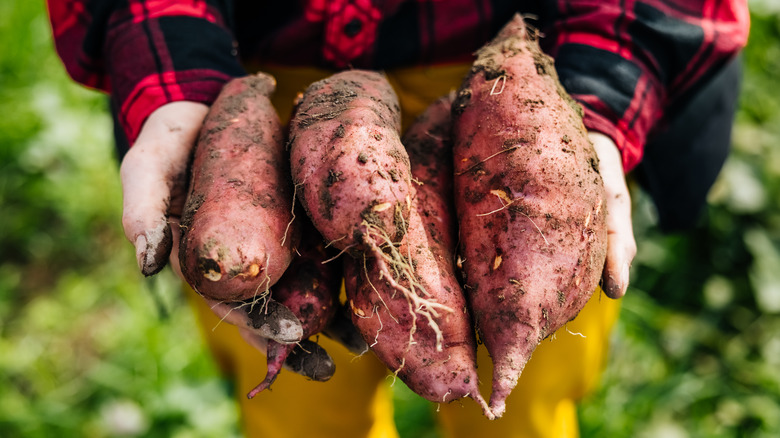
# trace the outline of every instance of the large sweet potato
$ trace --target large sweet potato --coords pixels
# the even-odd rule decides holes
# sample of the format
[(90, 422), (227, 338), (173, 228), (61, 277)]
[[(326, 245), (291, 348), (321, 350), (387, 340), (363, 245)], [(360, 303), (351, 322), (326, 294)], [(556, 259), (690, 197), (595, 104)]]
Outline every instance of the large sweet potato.
[(416, 393), (431, 401), (447, 402), (469, 396), (479, 403), (488, 417), (493, 416), (479, 392), (476, 368), (476, 340), (463, 293), (457, 279), (454, 260), (456, 245), (454, 217), (451, 210), (451, 144), (449, 140), (450, 116), (450, 99), (442, 99), (429, 108), (404, 137), (404, 142), (412, 159), (412, 174), (422, 185), (416, 189), (407, 233), (398, 247), (388, 245), (380, 256), (345, 260), (345, 282), (348, 300), (353, 312), (353, 322), (376, 355)]
[(453, 105), (454, 129), (455, 196), (467, 293), (479, 333), (492, 358), (494, 367), (491, 408), (497, 417), (503, 414), (506, 399), (539, 342), (575, 317), (589, 299), (597, 285), (604, 265), (607, 240), (605, 194), (598, 168), (598, 161), (581, 119), (581, 109), (566, 93), (560, 84), (551, 59), (540, 51), (537, 40), (517, 15), (492, 41), (482, 48)]
[(197, 292), (210, 299), (235, 301), (255, 298), (262, 294), (279, 279), (289, 264), (298, 238), (297, 224), (292, 222), (292, 186), (289, 175), (289, 166), (284, 148), (282, 125), (268, 98), (275, 89), (275, 80), (269, 75), (260, 74), (233, 80), (226, 84), (205, 119), (194, 153), (189, 191), (181, 224), (182, 234), (179, 251), (182, 274)]
[(337, 248), (359, 250), (371, 243), (380, 244), (386, 237), (395, 242), (400, 241), (405, 232), (410, 210), (410, 173), (408, 156), (399, 139), (400, 111), (396, 95), (384, 76), (374, 72), (353, 70), (338, 73), (309, 86), (297, 104), (290, 126), (290, 160), (296, 195), (316, 227), (327, 241)]

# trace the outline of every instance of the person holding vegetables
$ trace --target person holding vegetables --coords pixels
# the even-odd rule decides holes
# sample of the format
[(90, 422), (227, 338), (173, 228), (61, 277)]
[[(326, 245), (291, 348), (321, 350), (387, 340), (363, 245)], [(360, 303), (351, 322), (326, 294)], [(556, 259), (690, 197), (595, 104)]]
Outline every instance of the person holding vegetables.
[[(207, 110), (227, 80), (261, 70), (272, 75), (279, 81), (273, 103), (283, 120), (290, 116), (295, 95), (311, 83), (342, 69), (357, 68), (384, 71), (399, 97), (406, 126), (433, 101), (458, 86), (473, 61), (473, 54), (519, 11), (540, 31), (542, 48), (553, 57), (562, 85), (584, 108), (584, 122), (598, 155), (607, 196), (607, 253), (602, 286), (607, 296), (616, 300), (625, 294), (636, 246), (632, 230), (631, 203), (625, 175), (632, 171), (655, 200), (662, 228), (679, 230), (692, 225), (726, 156), (739, 79), (738, 53), (747, 41), (749, 18), (745, 0), (677, 0), (516, 2), (505, 0), (318, 0), (279, 2), (199, 0), (48, 0), (54, 43), (69, 73), (77, 82), (110, 94), (121, 164), (124, 231), (135, 247), (140, 270), (147, 276), (161, 270), (169, 257), (174, 269), (178, 269), (175, 247), (186, 189), (188, 160)], [(577, 436), (576, 401), (595, 387), (606, 356), (609, 333), (618, 313), (618, 301), (602, 300), (598, 292), (568, 329), (588, 336), (584, 339), (564, 334), (540, 346), (527, 366), (502, 420), (486, 421), (475, 405), (441, 404), (438, 414), (445, 436)], [(288, 372), (279, 377), (272, 392), (240, 403), (247, 436), (396, 436), (385, 370), (372, 356), (356, 359), (323, 339), (339, 370), (329, 384), (313, 384)], [(209, 345), (226, 374), (235, 379), (240, 389), (252, 386), (264, 364), (263, 355), (246, 345), (233, 327), (220, 326), (204, 301), (190, 292)]]

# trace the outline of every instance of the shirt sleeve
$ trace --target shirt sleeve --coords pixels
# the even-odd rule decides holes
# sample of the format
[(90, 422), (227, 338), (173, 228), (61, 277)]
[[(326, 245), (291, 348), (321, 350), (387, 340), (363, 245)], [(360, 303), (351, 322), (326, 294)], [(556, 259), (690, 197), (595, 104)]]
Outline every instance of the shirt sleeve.
[(662, 120), (666, 109), (733, 58), (746, 43), (749, 25), (749, 16), (745, 0), (648, 0), (640, 1), (610, 0), (558, 0), (547, 22), (543, 24), (545, 50), (554, 57), (562, 84), (585, 108), (585, 125), (590, 130), (601, 132), (613, 139), (621, 151), (625, 172), (630, 171), (640, 162), (647, 137)]
[(132, 145), (148, 115), (165, 103), (185, 100), (211, 104), (226, 81), (244, 73), (237, 56), (236, 46), (229, 24), (229, 3), (225, 1), (195, 0), (182, 1), (138, 0), (134, 1), (104, 0), (46, 0), (56, 49), (70, 76), (76, 81), (86, 86), (110, 93), (118, 112), (119, 123)]

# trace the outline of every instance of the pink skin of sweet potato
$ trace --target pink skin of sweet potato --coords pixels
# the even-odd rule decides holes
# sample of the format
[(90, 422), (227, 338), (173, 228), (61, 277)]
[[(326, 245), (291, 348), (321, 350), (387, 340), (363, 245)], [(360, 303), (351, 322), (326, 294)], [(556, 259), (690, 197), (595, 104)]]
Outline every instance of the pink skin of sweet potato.
[(194, 153), (189, 191), (181, 224), (182, 232), (179, 253), (182, 275), (199, 294), (214, 300), (237, 301), (256, 298), (264, 294), (284, 273), (290, 262), (299, 237), (298, 223), (292, 223), (293, 188), (290, 179), (282, 126), (269, 98), (275, 89), (275, 79), (269, 75), (260, 74), (233, 80), (226, 85), (210, 109), (202, 128)]
[[(488, 417), (493, 416), (479, 392), (476, 368), (476, 341), (465, 297), (456, 277), (455, 258), (456, 240), (454, 218), (451, 206), (451, 144), (449, 137), (451, 99), (440, 99), (427, 110), (410, 129), (403, 140), (412, 159), (412, 175), (423, 184), (416, 189), (408, 230), (398, 250), (410, 263), (419, 286), (413, 289), (418, 296), (439, 306), (411, 304), (407, 297), (383, 278), (375, 256), (345, 260), (345, 281), (348, 303), (352, 307), (353, 322), (375, 354), (415, 392), (428, 400), (441, 403), (469, 396), (479, 403)], [(412, 290), (408, 274), (395, 280)], [(435, 330), (428, 317), (435, 321)]]
[[(303, 226), (303, 238), (298, 249), (299, 253), (293, 260), (289, 268), (272, 290), (272, 297), (290, 309), (299, 320), (303, 329), (303, 337), (307, 338), (323, 331), (333, 319), (338, 308), (342, 269), (340, 259), (333, 260), (323, 263), (335, 255), (327, 251), (321, 237), (310, 223)], [(248, 394), (248, 398), (252, 398), (272, 384), (281, 370), (287, 358), (294, 348), (296, 344), (283, 344), (269, 340), (266, 351), (267, 361), (267, 374), (264, 380)], [(315, 369), (320, 374), (308, 377), (321, 381), (329, 379), (333, 375), (334, 367), (331, 359), (330, 370), (326, 369), (324, 359), (321, 363), (323, 369)]]
[(494, 362), (491, 408), (498, 418), (505, 412), (505, 399), (515, 386), (524, 366), (539, 343), (575, 317), (588, 301), (598, 284), (605, 261), (607, 240), (605, 191), (598, 168), (598, 160), (581, 120), (581, 109), (565, 92), (559, 82), (551, 59), (542, 53), (520, 16), (516, 16), (491, 43), (482, 48), (453, 105), (454, 125), (455, 200), (460, 229), (461, 250), (466, 288), (477, 329)]
[(310, 85), (297, 103), (295, 113), (290, 125), (290, 160), (296, 195), (314, 224), (326, 241), (336, 248), (360, 250), (369, 242), (381, 243), (376, 234), (382, 234), (397, 242), (403, 237), (409, 217), (411, 186), (408, 156), (400, 140), (400, 110), (396, 96), (386, 78), (380, 73), (356, 70), (342, 72)]

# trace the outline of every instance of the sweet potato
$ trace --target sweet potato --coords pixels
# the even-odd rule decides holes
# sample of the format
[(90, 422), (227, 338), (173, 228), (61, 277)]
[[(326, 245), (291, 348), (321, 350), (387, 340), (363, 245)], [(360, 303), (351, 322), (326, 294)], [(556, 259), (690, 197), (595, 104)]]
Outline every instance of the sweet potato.
[(236, 301), (250, 299), (262, 294), (279, 279), (289, 264), (298, 238), (297, 222), (291, 224), (293, 191), (289, 175), (289, 166), (284, 148), (282, 125), (268, 98), (275, 89), (275, 79), (269, 75), (259, 74), (233, 80), (226, 84), (206, 117), (195, 148), (188, 196), (182, 220), (182, 235), (179, 255), (182, 273), (193, 288), (205, 297), (217, 300)]
[(333, 319), (327, 327), (323, 330), (323, 334), (332, 339), (338, 342), (342, 345), (349, 351), (358, 356), (366, 353), (369, 349), (368, 345), (352, 322), (351, 317), (351, 311), (347, 305), (340, 305), (336, 312)]
[(416, 393), (429, 400), (442, 403), (469, 396), (479, 403), (488, 417), (493, 416), (479, 392), (476, 365), (476, 340), (463, 293), (457, 280), (454, 259), (456, 246), (454, 216), (451, 211), (451, 144), (449, 140), (450, 116), (450, 99), (442, 99), (432, 106), (411, 128), (404, 141), (412, 159), (412, 175), (423, 184), (416, 191), (407, 232), (398, 248), (388, 244), (380, 256), (345, 260), (345, 283), (348, 301), (353, 311), (353, 321), (374, 353)]
[[(333, 360), (327, 352), (315, 342), (305, 339), (296, 344), (292, 344), (293, 348), (291, 352), (287, 355), (280, 367), (316, 381), (326, 381), (330, 379), (335, 371), (335, 365)], [(243, 339), (250, 345), (260, 351), (266, 351), (268, 343), (267, 339), (262, 337), (251, 331), (242, 329), (241, 328), (240, 333)]]
[(329, 380), (333, 375), (335, 371), (335, 364), (329, 354), (317, 343), (309, 339), (305, 339), (299, 343), (287, 354), (284, 363), (284, 368), (315, 381), (323, 382)]
[[(338, 308), (342, 269), (340, 259), (324, 262), (331, 258), (328, 254), (320, 236), (310, 223), (303, 225), (303, 238), (299, 247), (299, 254), (293, 260), (289, 268), (272, 290), (272, 297), (290, 309), (300, 322), (303, 329), (303, 338), (308, 338), (323, 331), (333, 319)], [(251, 398), (270, 386), (276, 378), (286, 360), (296, 345), (269, 341), (267, 345), (267, 374), (263, 381), (247, 395)], [(327, 380), (333, 373), (333, 363), (330, 359), (330, 368), (314, 369), (318, 374), (316, 380)], [(325, 365), (325, 361), (319, 361), (320, 365)], [(319, 356), (327, 355), (324, 351)]]
[(405, 233), (410, 211), (410, 173), (408, 156), (399, 139), (400, 111), (396, 95), (384, 76), (375, 72), (352, 70), (338, 73), (309, 86), (298, 102), (290, 126), (290, 160), (296, 195), (314, 224), (326, 240), (338, 249), (360, 250), (366, 245), (379, 244), (387, 237), (394, 242), (399, 242)]
[(601, 275), (606, 253), (605, 194), (598, 167), (598, 160), (582, 122), (582, 110), (566, 93), (560, 84), (551, 59), (540, 51), (537, 39), (518, 15), (499, 32), (495, 39), (478, 51), (476, 60), (460, 89), (453, 107), (454, 124), (455, 202), (459, 222), (463, 269), (467, 292), (478, 331), (494, 362), (491, 408), (497, 417), (505, 412), (505, 400), (516, 384), (524, 366), (539, 343), (576, 316), (592, 295)]

